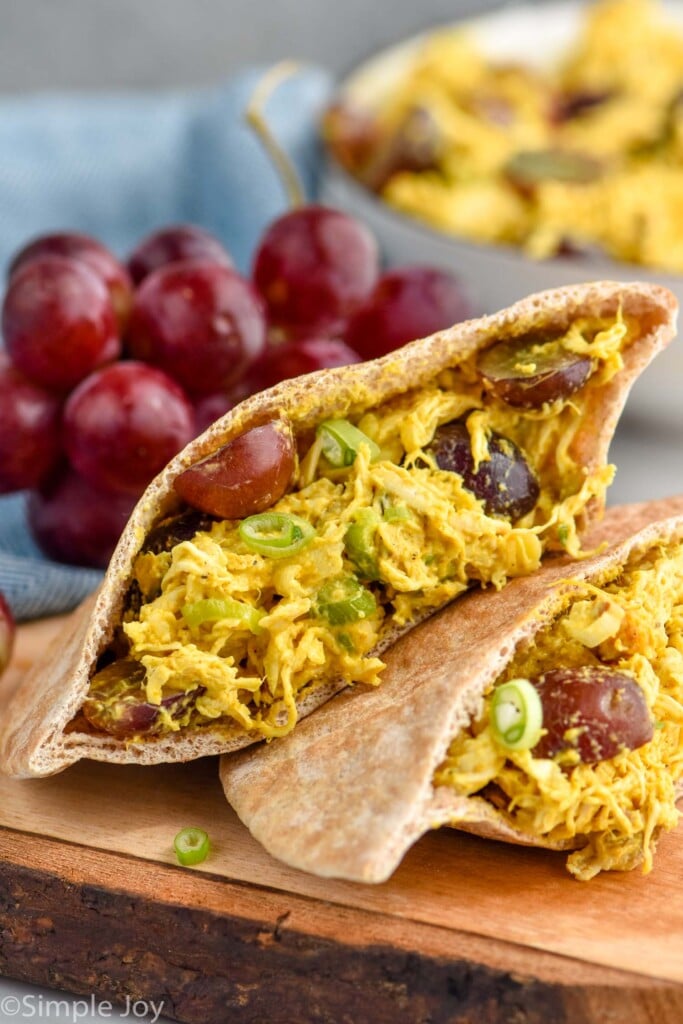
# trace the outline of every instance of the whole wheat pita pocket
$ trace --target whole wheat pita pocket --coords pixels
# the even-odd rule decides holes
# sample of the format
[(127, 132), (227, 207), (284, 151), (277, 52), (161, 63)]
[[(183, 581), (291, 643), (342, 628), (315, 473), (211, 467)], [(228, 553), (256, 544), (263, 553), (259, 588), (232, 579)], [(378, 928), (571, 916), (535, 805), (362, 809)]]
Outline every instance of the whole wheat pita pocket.
[[(543, 551), (564, 546), (577, 553), (576, 531), (601, 510), (611, 471), (606, 465), (608, 445), (631, 383), (673, 333), (677, 305), (669, 292), (648, 285), (601, 283), (539, 293), (496, 315), (458, 325), (376, 361), (293, 380), (246, 400), (188, 446), (148, 488), (132, 515), (95, 602), (76, 616), (71, 634), (63, 636), (23, 682), (5, 712), (0, 757), (3, 770), (20, 777), (57, 772), (83, 756), (117, 763), (176, 761), (233, 750), (289, 727), (351, 681), (377, 681), (378, 653), (474, 580), (501, 586), (507, 578), (536, 570)], [(307, 550), (278, 564), (247, 549), (236, 523), (218, 523), (177, 544), (177, 521), (162, 525), (184, 510), (173, 483), (185, 469), (256, 427), (274, 421), (292, 431), (302, 456), (297, 487), (273, 507), (311, 521), (317, 533)], [(494, 427), (519, 445), (537, 477), (540, 495), (532, 511), (513, 523), (503, 515), (489, 515), (456, 473), (436, 473), (420, 448), (437, 424), (465, 414), (473, 453)], [(563, 336), (591, 362), (591, 375), (569, 399), (537, 409), (513, 409), (483, 387), (475, 365), (477, 353), (499, 342), (531, 337), (542, 343)], [(338, 524), (354, 522), (360, 509), (369, 504), (382, 522), (382, 569), (394, 582), (359, 586), (365, 612), (343, 630), (321, 625), (310, 582), (343, 571), (342, 582), (348, 583), (350, 548)], [(339, 416), (351, 420), (379, 443), (383, 456), (374, 463), (365, 444), (349, 471), (313, 473), (313, 483), (301, 478), (315, 468), (316, 427)], [(111, 717), (121, 706), (105, 687), (120, 673), (142, 673), (131, 701), (151, 708), (161, 728), (119, 738), (100, 728), (101, 712)], [(239, 598), (246, 622), (190, 624), (190, 614), (224, 600)], [(408, 506), (409, 526), (386, 526), (382, 502), (388, 494), (390, 505)], [(170, 530), (172, 553), (144, 550), (158, 531)], [(97, 728), (82, 712), (95, 707)], [(444, 506), (445, 527), (435, 513)]]
[[(440, 612), (388, 651), (383, 686), (374, 692), (359, 688), (342, 693), (283, 741), (221, 759), (221, 778), (227, 798), (253, 834), (272, 855), (297, 868), (324, 876), (376, 883), (388, 879), (412, 844), (431, 828), (449, 825), (490, 839), (576, 852), (569, 867), (577, 877), (588, 878), (602, 868), (628, 869), (643, 861), (649, 867), (657, 835), (676, 823), (675, 800), (683, 785), (683, 497), (611, 509), (586, 541), (610, 547), (581, 562), (550, 558), (536, 575), (512, 581), (503, 591), (474, 591)], [(554, 654), (574, 658), (580, 645), (588, 664), (598, 663), (603, 652), (611, 669), (622, 664), (650, 689), (649, 712), (658, 719), (652, 741), (638, 750), (619, 754), (617, 760), (565, 771), (549, 759), (535, 760), (539, 783), (506, 793), (501, 787), (530, 769), (528, 750), (521, 758), (522, 771), (515, 765), (487, 772), (486, 755), (480, 779), (476, 745), (481, 743), (493, 686), (530, 664), (541, 674)], [(532, 830), (544, 817), (532, 808), (534, 799), (542, 807), (549, 792), (558, 816), (590, 823), (591, 832), (575, 834), (560, 825), (546, 835)], [(660, 621), (656, 590), (664, 601), (667, 579), (676, 591), (668, 622)], [(449, 768), (458, 783), (471, 781), (467, 796), (448, 783)], [(577, 621), (581, 638), (598, 626), (589, 648), (576, 640)], [(563, 629), (560, 647), (543, 641)], [(650, 643), (655, 649), (649, 658), (639, 650)], [(561, 776), (559, 795), (553, 791), (554, 776)], [(570, 793), (577, 770), (584, 776)], [(658, 682), (652, 678), (652, 666), (661, 674)], [(501, 761), (513, 755), (500, 748)], [(633, 602), (634, 578), (639, 599)], [(604, 624), (615, 609), (620, 615)], [(574, 635), (562, 627), (569, 621)]]

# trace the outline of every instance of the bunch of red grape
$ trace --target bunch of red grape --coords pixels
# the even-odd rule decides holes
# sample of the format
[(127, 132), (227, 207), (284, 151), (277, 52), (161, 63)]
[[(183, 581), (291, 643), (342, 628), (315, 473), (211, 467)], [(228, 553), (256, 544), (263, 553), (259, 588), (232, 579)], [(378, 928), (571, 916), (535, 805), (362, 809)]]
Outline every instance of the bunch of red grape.
[(23, 248), (13, 260), (1, 315), (6, 352), (0, 351), (0, 494), (28, 489), (28, 522), (41, 549), (58, 561), (104, 567), (135, 502), (149, 482), (185, 444), (244, 397), (292, 376), (372, 358), (465, 318), (469, 312), (456, 277), (441, 270), (412, 266), (380, 275), (378, 247), (369, 230), (350, 216), (326, 207), (305, 204), (281, 217), (268, 228), (256, 253), (251, 282), (237, 272), (225, 247), (204, 229), (189, 225), (167, 227), (142, 241), (123, 266), (99, 241), (77, 233), (47, 234)]

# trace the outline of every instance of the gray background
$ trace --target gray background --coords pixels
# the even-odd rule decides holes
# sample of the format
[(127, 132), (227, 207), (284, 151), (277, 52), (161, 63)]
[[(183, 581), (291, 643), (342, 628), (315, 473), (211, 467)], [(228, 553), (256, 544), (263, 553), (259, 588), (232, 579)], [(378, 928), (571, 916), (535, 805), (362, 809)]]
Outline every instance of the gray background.
[(288, 56), (317, 61), (338, 72), (377, 48), (433, 24), (511, 4), (493, 0), (297, 0), (239, 2), (235, 0), (0, 0), (0, 92), (56, 88), (122, 88), (210, 83), (219, 80), (237, 66), (252, 61), (272, 61)]

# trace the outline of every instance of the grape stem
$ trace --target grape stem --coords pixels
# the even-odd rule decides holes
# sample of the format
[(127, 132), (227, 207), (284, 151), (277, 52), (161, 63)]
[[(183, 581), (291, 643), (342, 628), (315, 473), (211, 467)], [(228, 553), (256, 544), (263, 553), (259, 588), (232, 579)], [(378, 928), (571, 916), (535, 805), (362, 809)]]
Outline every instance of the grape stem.
[(274, 65), (262, 76), (250, 98), (244, 114), (245, 120), (258, 137), (279, 175), (283, 185), (290, 205), (293, 209), (304, 205), (306, 200), (302, 183), (291, 161), (278, 142), (270, 128), (265, 115), (265, 107), (268, 101), (281, 84), (300, 70), (301, 65), (296, 61), (286, 60)]

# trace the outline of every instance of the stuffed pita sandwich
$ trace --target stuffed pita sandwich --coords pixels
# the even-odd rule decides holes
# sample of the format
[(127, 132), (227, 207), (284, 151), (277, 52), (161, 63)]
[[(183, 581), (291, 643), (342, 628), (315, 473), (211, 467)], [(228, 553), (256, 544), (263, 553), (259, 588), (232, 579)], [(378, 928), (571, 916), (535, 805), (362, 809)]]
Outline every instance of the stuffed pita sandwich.
[(221, 759), (221, 776), (227, 798), (258, 840), (277, 858), (318, 875), (379, 883), (391, 875), (410, 846), (429, 829), (447, 825), (493, 839), (568, 851), (567, 868), (578, 879), (587, 880), (602, 870), (650, 869), (658, 834), (676, 826), (683, 775), (683, 498), (611, 510), (589, 540), (610, 547), (585, 560), (550, 559), (535, 576), (514, 580), (500, 593), (492, 589), (469, 593), (397, 643), (387, 655), (383, 685), (374, 692), (358, 687), (334, 699), (284, 741)]
[(82, 757), (118, 762), (182, 761), (282, 736), (347, 683), (380, 684), (383, 665), (380, 655), (402, 634), (475, 584), (499, 589), (511, 578), (535, 573), (549, 550), (580, 554), (580, 533), (601, 510), (613, 469), (605, 463), (609, 442), (631, 382), (673, 334), (676, 306), (670, 293), (654, 286), (601, 283), (535, 295), (498, 314), (456, 326), (371, 363), (327, 371), (281, 384), (242, 403), (186, 448), (149, 487), (131, 517), (97, 597), (22, 684), (5, 712), (0, 762), (11, 775), (26, 776), (51, 774)]

